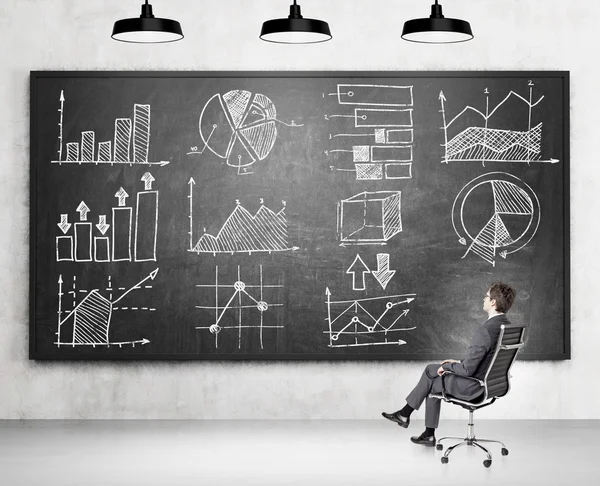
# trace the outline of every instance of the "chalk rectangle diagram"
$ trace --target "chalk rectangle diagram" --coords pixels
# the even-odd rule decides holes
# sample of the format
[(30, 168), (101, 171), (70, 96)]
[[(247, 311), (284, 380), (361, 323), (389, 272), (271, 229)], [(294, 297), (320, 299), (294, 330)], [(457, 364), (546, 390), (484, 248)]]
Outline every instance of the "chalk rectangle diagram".
[(98, 147), (98, 161), (110, 161), (111, 159), (111, 141), (105, 141), (103, 142), (99, 142)]
[(135, 261), (156, 261), (157, 226), (158, 222), (158, 191), (145, 191), (137, 193), (137, 201), (135, 231), (135, 240), (134, 257)]
[(113, 224), (112, 226), (113, 256), (112, 261), (131, 261), (131, 242), (132, 236), (131, 232), (132, 220), (132, 207), (112, 207)]
[(56, 253), (57, 261), (73, 261), (74, 257), (73, 252), (73, 236), (58, 236), (56, 239)]
[(413, 144), (413, 129), (387, 129), (386, 134), (385, 143), (392, 144)]
[(412, 179), (412, 162), (407, 163), (385, 163), (385, 169), (386, 179)]
[(412, 127), (413, 125), (412, 115), (413, 109), (400, 109), (396, 110), (392, 109), (376, 109), (356, 108), (354, 113), (355, 125), (356, 128), (365, 127), (377, 128), (384, 127)]
[(75, 232), (75, 261), (83, 262), (92, 261), (92, 222), (79, 222), (74, 224)]
[(339, 218), (340, 224), (340, 237), (342, 242), (353, 242), (376, 243), (387, 241), (402, 230), (401, 215), (401, 191), (380, 191), (378, 192), (363, 192), (352, 197), (341, 201)]
[(110, 256), (109, 237), (94, 237), (94, 258), (96, 262), (110, 262)]
[(371, 146), (370, 148), (371, 162), (411, 162), (413, 157), (412, 150), (412, 146)]
[(148, 156), (150, 133), (150, 105), (140, 104), (134, 104), (133, 138), (133, 163), (148, 163)]
[(356, 180), (382, 180), (384, 176), (383, 171), (383, 164), (359, 163), (355, 164), (356, 172)]
[(77, 142), (68, 142), (70, 143), (66, 143), (66, 161), (77, 161), (79, 158), (79, 143)]
[(130, 162), (130, 145), (132, 125), (130, 118), (117, 118), (115, 121), (114, 146), (114, 160), (117, 162)]
[(395, 107), (408, 106), (413, 106), (413, 99), (412, 86), (370, 85), (372, 84), (337, 84), (337, 95), (339, 104), (354, 105), (370, 105)]
[(82, 131), (81, 150), (81, 161), (94, 161), (95, 132), (92, 131)]

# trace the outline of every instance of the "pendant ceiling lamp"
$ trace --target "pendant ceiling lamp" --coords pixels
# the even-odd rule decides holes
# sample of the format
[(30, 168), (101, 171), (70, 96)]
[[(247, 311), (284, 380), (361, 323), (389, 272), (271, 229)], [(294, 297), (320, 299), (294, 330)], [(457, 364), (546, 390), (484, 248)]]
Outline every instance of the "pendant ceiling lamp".
[(288, 18), (284, 18), (268, 20), (263, 23), (260, 38), (269, 42), (293, 44), (303, 44), (325, 42), (332, 38), (328, 23), (321, 20), (302, 18), (300, 6), (295, 1), (290, 7), (290, 14)]
[(427, 18), (413, 19), (405, 22), (401, 37), (407, 41), (425, 43), (451, 43), (464, 42), (470, 40), (474, 37), (471, 30), (469, 22), (458, 19), (445, 18), (442, 13), (442, 6), (438, 4), (438, 0), (435, 0), (435, 4), (431, 6), (431, 16)]
[(113, 29), (112, 38), (119, 41), (135, 43), (161, 43), (178, 41), (184, 37), (179, 22), (169, 19), (155, 18), (152, 12), (152, 6), (146, 1), (142, 5), (140, 18), (129, 18), (116, 21)]

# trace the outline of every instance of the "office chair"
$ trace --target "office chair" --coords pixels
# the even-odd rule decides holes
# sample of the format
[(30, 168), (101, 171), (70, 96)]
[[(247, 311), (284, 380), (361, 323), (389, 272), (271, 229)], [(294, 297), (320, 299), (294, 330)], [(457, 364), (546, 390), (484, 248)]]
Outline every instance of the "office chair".
[(508, 450), (502, 442), (494, 440), (476, 439), (474, 431), (473, 415), (474, 411), (492, 404), (499, 398), (506, 395), (510, 389), (510, 370), (519, 350), (523, 345), (524, 327), (515, 325), (502, 325), (494, 355), (482, 381), (473, 377), (464, 377), (478, 382), (484, 389), (484, 393), (471, 401), (462, 400), (447, 394), (444, 379), (446, 375), (456, 374), (450, 371), (446, 372), (442, 375), (442, 394), (430, 394), (430, 397), (444, 400), (449, 403), (457, 404), (469, 411), (469, 419), (467, 437), (463, 439), (459, 437), (443, 437), (437, 441), (436, 450), (443, 450), (441, 442), (448, 439), (456, 439), (460, 442), (448, 448), (440, 461), (444, 464), (448, 463), (448, 456), (455, 448), (467, 445), (479, 448), (487, 454), (487, 458), (483, 463), (485, 467), (490, 467), (492, 463), (492, 457), (488, 450), (479, 443), (499, 443), (502, 447), (501, 452), (503, 456), (508, 455)]

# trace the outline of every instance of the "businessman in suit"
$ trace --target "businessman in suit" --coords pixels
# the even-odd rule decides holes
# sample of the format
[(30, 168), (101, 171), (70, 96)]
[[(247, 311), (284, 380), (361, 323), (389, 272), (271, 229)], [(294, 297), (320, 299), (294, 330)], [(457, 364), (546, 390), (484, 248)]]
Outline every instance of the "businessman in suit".
[(410, 415), (414, 410), (418, 410), (422, 403), (426, 400), (425, 422), (426, 429), (421, 435), (411, 437), (411, 442), (430, 447), (434, 447), (436, 443), (435, 430), (438, 427), (441, 403), (439, 399), (429, 398), (429, 394), (442, 393), (442, 374), (447, 371), (451, 371), (455, 373), (445, 377), (446, 390), (449, 395), (465, 400), (473, 400), (483, 393), (482, 387), (476, 382), (462, 377), (469, 376), (482, 380), (493, 356), (499, 335), (501, 325), (509, 325), (510, 323), (505, 314), (510, 308), (515, 298), (516, 293), (514, 289), (504, 283), (498, 282), (491, 285), (484, 297), (483, 304), (483, 309), (488, 315), (488, 319), (476, 330), (464, 359), (460, 361), (448, 359), (441, 362), (427, 365), (417, 385), (407, 397), (405, 407), (393, 413), (382, 412), (383, 417), (396, 423), (403, 428), (408, 428), (410, 421)]

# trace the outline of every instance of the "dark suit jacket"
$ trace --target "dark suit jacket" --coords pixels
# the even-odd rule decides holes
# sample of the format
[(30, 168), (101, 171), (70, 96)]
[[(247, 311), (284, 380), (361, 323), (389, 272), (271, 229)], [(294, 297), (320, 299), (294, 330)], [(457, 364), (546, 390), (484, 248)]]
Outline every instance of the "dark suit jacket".
[(498, 339), (501, 325), (511, 325), (505, 314), (501, 314), (490, 318), (476, 330), (464, 359), (459, 363), (447, 363), (443, 365), (443, 370), (452, 371), (457, 375), (447, 375), (445, 378), (446, 389), (448, 393), (456, 397), (469, 400), (475, 398), (483, 393), (483, 389), (477, 382), (461, 378), (464, 376), (470, 376), (482, 380), (494, 354)]

